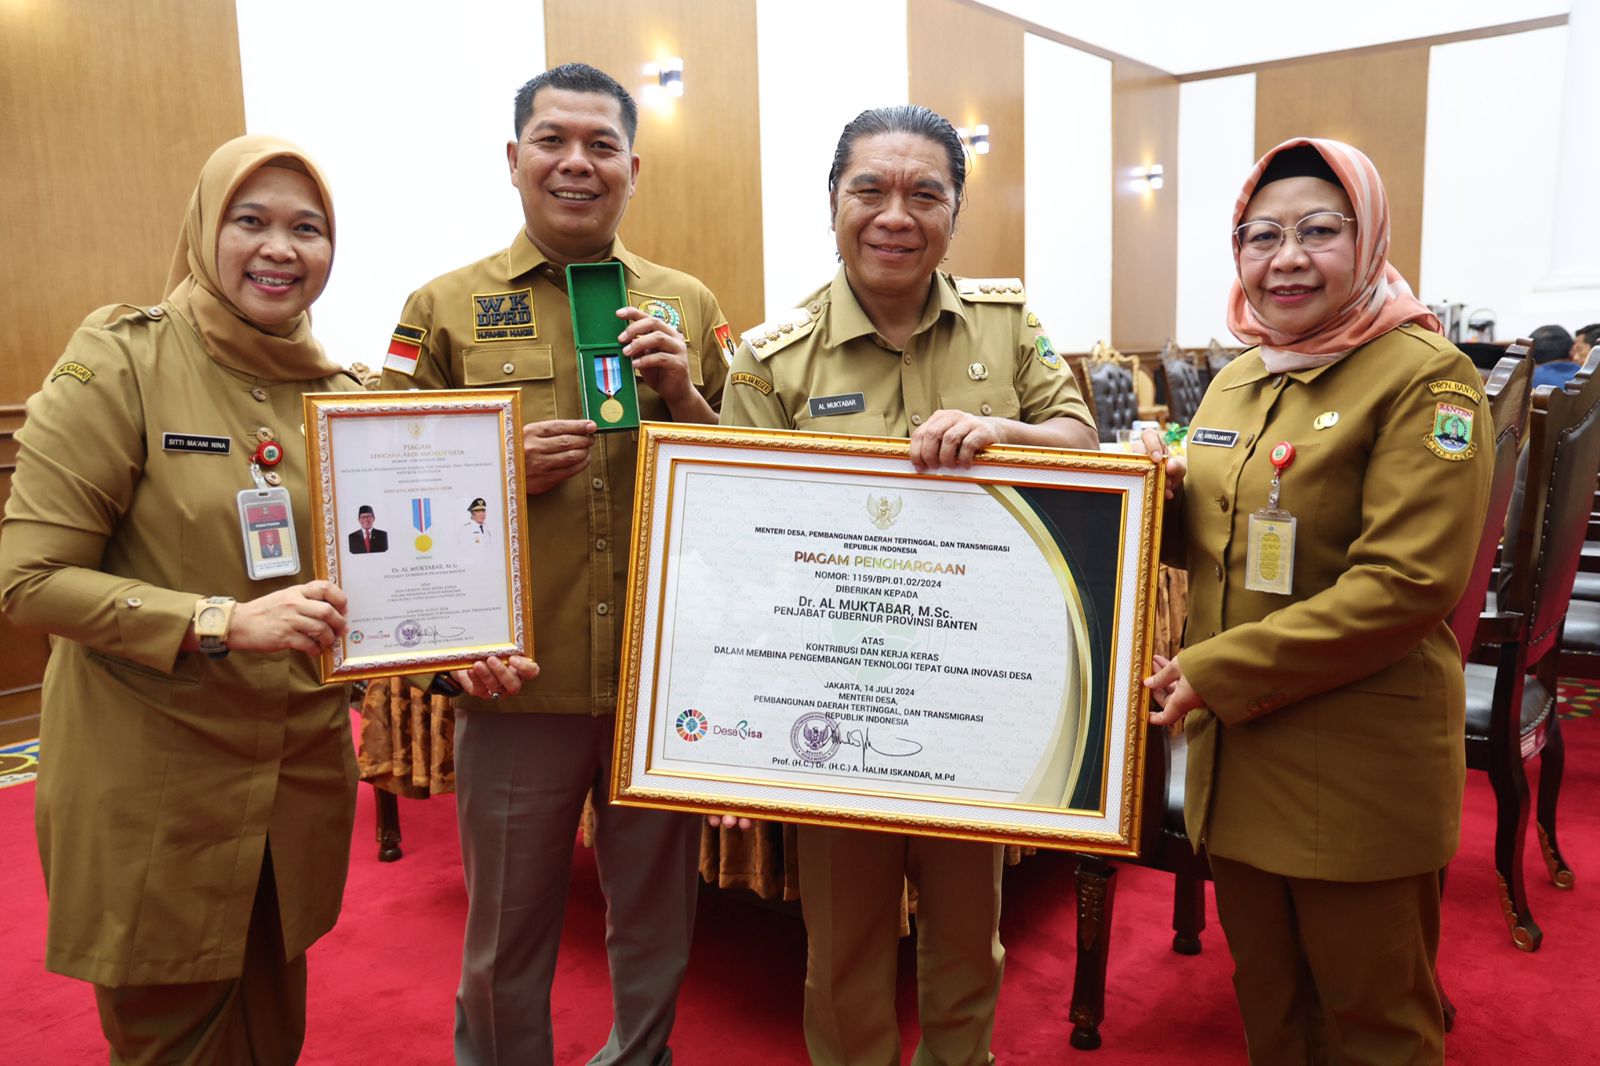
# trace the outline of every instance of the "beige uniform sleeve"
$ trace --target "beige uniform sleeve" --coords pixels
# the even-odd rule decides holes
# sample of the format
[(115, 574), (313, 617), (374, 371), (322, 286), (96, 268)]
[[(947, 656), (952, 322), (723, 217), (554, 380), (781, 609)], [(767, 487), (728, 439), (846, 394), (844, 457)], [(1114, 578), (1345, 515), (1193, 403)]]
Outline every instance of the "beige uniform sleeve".
[(1056, 352), (1042, 324), (1031, 311), (1023, 307), (1017, 321), (1015, 386), (1021, 409), (1020, 421), (1030, 424), (1038, 424), (1056, 417), (1070, 417), (1094, 429), (1095, 422), (1079, 388), (1077, 379), (1065, 357)]
[(728, 383), (721, 410), (722, 425), (777, 429), (794, 429), (778, 394), (768, 366), (756, 359), (749, 344), (741, 341), (728, 372)]
[(53, 376), (28, 402), (25, 423), (17, 437), (20, 448), (0, 542), (0, 607), (14, 623), (70, 639), (90, 648), (168, 673), (173, 669), (198, 596), (97, 570), (121, 518), (130, 507), (143, 471), (146, 443), (140, 387), (126, 348), (105, 330), (84, 327), (73, 336), (58, 366), (74, 362), (93, 374), (86, 382), (72, 375)]
[(703, 327), (703, 334), (698, 339), (698, 355), (701, 380), (700, 391), (712, 409), (720, 411), (724, 396), (724, 388), (728, 372), (728, 367), (721, 342), (716, 332), (718, 328), (731, 328), (714, 295), (707, 289), (702, 289), (702, 308), (700, 321)]
[(442, 349), (435, 326), (432, 294), (425, 288), (414, 292), (407, 298), (399, 323), (426, 331), (422, 340), (414, 374), (410, 375), (385, 367), (379, 386), (385, 390), (428, 390), (460, 387), (453, 380), (451, 353)]

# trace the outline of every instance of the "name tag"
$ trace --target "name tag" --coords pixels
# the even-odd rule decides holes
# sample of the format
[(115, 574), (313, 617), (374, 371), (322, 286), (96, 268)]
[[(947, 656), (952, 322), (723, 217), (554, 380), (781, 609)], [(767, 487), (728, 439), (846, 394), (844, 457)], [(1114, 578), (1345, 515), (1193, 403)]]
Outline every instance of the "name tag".
[(864, 412), (865, 408), (864, 392), (824, 397), (813, 397), (808, 400), (810, 414), (814, 418)]
[(1203, 428), (1193, 428), (1186, 438), (1187, 444), (1231, 448), (1235, 446), (1239, 435), (1238, 431)]
[(213, 436), (183, 433), (163, 433), (163, 451), (192, 452), (207, 454), (226, 455), (230, 453), (231, 445), (231, 438), (223, 436)]

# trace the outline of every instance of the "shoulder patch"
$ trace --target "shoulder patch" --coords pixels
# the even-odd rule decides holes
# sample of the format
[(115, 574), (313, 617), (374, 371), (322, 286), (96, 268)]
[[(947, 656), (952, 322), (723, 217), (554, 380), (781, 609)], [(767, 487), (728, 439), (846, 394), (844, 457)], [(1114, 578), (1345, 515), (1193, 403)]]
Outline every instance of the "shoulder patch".
[(774, 385), (759, 376), (748, 372), (740, 371), (732, 374), (729, 379), (729, 385), (744, 385), (755, 389), (763, 395), (771, 395)]
[(757, 360), (763, 360), (795, 341), (810, 333), (818, 319), (805, 308), (797, 308), (745, 332), (741, 340), (749, 344)]
[(967, 302), (988, 303), (1025, 304), (1025, 293), (1020, 278), (953, 278), (959, 296)]
[(390, 344), (383, 363), (382, 370), (392, 370), (407, 376), (414, 376), (420, 354), (421, 346), (428, 332), (426, 328), (400, 323), (393, 330)]
[(725, 364), (731, 365), (736, 353), (737, 345), (732, 336), (730, 324), (725, 321), (714, 328), (713, 333), (724, 358)]
[(1063, 364), (1061, 357), (1055, 350), (1047, 335), (1040, 333), (1035, 340), (1035, 345), (1039, 362), (1050, 370), (1060, 370)]
[(1425, 446), (1438, 457), (1450, 461), (1464, 461), (1472, 458), (1477, 450), (1477, 444), (1473, 439), (1474, 411), (1454, 404), (1440, 401), (1436, 404), (1432, 430), (1424, 439)]
[(1483, 398), (1480, 391), (1468, 385), (1454, 380), (1446, 379), (1428, 382), (1428, 389), (1433, 395), (1446, 394), (1456, 394), (1464, 396), (1471, 400), (1474, 404), (1481, 404)]
[(95, 377), (95, 372), (86, 366), (76, 361), (68, 361), (57, 365), (52, 371), (48, 380), (51, 382), (63, 376), (74, 378), (81, 383), (86, 384)]

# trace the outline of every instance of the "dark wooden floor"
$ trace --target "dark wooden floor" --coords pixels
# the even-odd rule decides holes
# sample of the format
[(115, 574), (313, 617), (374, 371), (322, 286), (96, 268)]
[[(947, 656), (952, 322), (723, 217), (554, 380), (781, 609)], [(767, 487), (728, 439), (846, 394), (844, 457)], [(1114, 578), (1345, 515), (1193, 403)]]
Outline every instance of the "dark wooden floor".
[(0, 695), (0, 747), (37, 738), (39, 734), (40, 689), (30, 688), (23, 691)]

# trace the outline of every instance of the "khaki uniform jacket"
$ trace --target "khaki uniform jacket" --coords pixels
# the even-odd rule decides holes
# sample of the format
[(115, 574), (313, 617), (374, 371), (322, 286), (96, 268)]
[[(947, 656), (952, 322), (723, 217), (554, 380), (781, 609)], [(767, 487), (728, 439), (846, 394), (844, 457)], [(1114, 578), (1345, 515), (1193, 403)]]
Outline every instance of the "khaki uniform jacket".
[(882, 339), (858, 302), (841, 267), (833, 280), (786, 317), (746, 333), (734, 358), (722, 414), (722, 424), (907, 438), (922, 421), (941, 408), (1038, 424), (1061, 415), (1094, 425), (1071, 369), (1053, 349), (1038, 320), (1026, 307), (1020, 282), (959, 279), (937, 272), (932, 296), (915, 333), (902, 352)]
[[(588, 468), (527, 502), (535, 650), (542, 672), (516, 696), (491, 702), (462, 697), (461, 704), (509, 712), (614, 713), (631, 542), (637, 432), (597, 433)], [(508, 248), (431, 281), (407, 298), (396, 338), (422, 338), (414, 372), (399, 371), (391, 360), (381, 379), (383, 389), (519, 387), (524, 422), (583, 418), (581, 391), (564, 270), (548, 262), (522, 231)], [(712, 293), (695, 278), (632, 255), (617, 239), (612, 254), (625, 268), (630, 303), (665, 302), (678, 313), (688, 348), (690, 379), (715, 410), (720, 403), (728, 356), (718, 334), (728, 335), (728, 325)], [(641, 381), (637, 382), (640, 419), (670, 422), (668, 405)]]
[[(1492, 476), (1493, 433), (1478, 374), (1466, 357), (1437, 335), (1408, 324), (1323, 367), (1272, 376), (1255, 349), (1234, 360), (1210, 385), (1190, 429), (1180, 518), (1190, 578), (1186, 645), (1178, 661), (1207, 708), (1187, 716), (1186, 828), (1213, 853), (1283, 875), (1341, 881), (1380, 880), (1440, 869), (1456, 851), (1464, 780), (1464, 683), (1458, 646), (1443, 619), (1454, 608), (1469, 576)], [(1272, 470), (1268, 453), (1281, 440), (1293, 444), (1296, 455), (1282, 477), (1280, 508), (1297, 516), (1292, 596), (1245, 589), (1249, 515), (1266, 506)], [(1470, 445), (1435, 433), (1442, 406), (1470, 414)]]
[[(190, 325), (168, 305), (149, 309), (106, 308), (85, 320), (41, 390), (30, 399), (0, 547), (0, 603), (14, 622), (55, 634), (44, 681), (36, 829), (50, 902), (46, 968), (107, 986), (213, 981), (239, 976), (265, 845), (270, 837), (286, 954), (294, 958), (334, 925), (342, 901), (354, 807), (356, 776), (346, 689), (321, 687), (316, 665), (302, 653), (233, 653), (221, 660), (179, 651), (199, 597), (224, 594), (242, 602), (313, 578), (301, 394), (357, 389), (345, 374), (308, 382), (269, 383), (212, 362)], [(236, 493), (253, 485), (248, 466), (263, 427), (284, 445), (280, 472), (289, 491), (303, 564), (300, 575), (256, 582), (247, 577)], [(167, 433), (226, 440), (226, 453), (177, 449)]]

